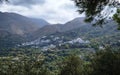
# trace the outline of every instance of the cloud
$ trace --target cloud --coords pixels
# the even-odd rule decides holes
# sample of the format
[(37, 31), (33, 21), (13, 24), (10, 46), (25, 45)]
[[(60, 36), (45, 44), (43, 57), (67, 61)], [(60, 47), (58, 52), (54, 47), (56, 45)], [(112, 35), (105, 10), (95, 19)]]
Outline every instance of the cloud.
[(45, 2), (45, 0), (9, 0), (10, 3), (14, 5), (15, 5), (19, 6), (17, 5), (22, 6), (27, 6), (28, 7), (32, 5), (39, 4), (44, 4)]
[[(77, 8), (75, 6), (73, 1), (69, 0), (44, 0), (42, 3), (42, 0), (38, 0), (38, 1), (37, 3), (33, 1), (37, 1), (37, 0), (31, 0), (32, 1), (26, 0), (27, 1), (23, 0), (18, 0), (18, 1), (19, 4), (17, 5), (16, 6), (17, 2), (13, 2), (16, 3), (16, 4), (5, 4), (1, 5), (1, 6), (0, 10), (4, 12), (14, 12), (25, 16), (37, 18), (41, 18), (46, 20), (51, 23), (64, 23), (75, 18), (81, 16), (77, 13), (79, 12), (76, 12)], [(29, 4), (29, 7), (26, 5)], [(17, 0), (13, 0), (13, 1), (17, 1)], [(21, 4), (22, 3), (24, 4)]]

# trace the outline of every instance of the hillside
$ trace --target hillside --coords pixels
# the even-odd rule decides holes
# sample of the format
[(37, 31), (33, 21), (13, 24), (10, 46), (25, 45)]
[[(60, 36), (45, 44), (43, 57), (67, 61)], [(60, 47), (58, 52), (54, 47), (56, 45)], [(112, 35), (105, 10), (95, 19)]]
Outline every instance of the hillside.
[(64, 24), (59, 24), (46, 26), (39, 29), (30, 35), (28, 38), (32, 39), (27, 42), (22, 43), (23, 46), (27, 45), (32, 46), (34, 45), (38, 47), (50, 46), (55, 47), (55, 46), (68, 43), (76, 45), (75, 44), (75, 43), (79, 43), (79, 45), (81, 45), (80, 43), (87, 43), (91, 42), (92, 43), (96, 43), (96, 42), (102, 45), (102, 43), (106, 44), (110, 44), (117, 43), (119, 39), (120, 35), (120, 31), (118, 30), (117, 29), (117, 24), (114, 23), (116, 22), (111, 21), (107, 24), (103, 25), (102, 29), (100, 26), (96, 26), (96, 27), (91, 25), (91, 24), (84, 23), (83, 20), (85, 18), (77, 18)]
[[(104, 42), (108, 43), (112, 37), (112, 39), (111, 41), (115, 40), (113, 41), (120, 40), (115, 38), (119, 38), (120, 33), (117, 29), (117, 25), (112, 21), (111, 21), (107, 24), (103, 25), (103, 28), (102, 28), (98, 26), (93, 26), (89, 23), (85, 23), (83, 20), (85, 19), (83, 17), (79, 17), (72, 20), (64, 24), (50, 24), (44, 20), (40, 19), (35, 19), (29, 18), (13, 13), (0, 13), (0, 43), (1, 41), (0, 46), (3, 47), (14, 47), (18, 45), (18, 44), (27, 45), (36, 45), (36, 44), (41, 47), (48, 46), (52, 44), (53, 45), (58, 45), (62, 43), (71, 43), (79, 41), (79, 43), (93, 42), (92, 40), (96, 39), (98, 43), (99, 41), (100, 43), (103, 39), (104, 41)], [(105, 38), (108, 37), (109, 39)]]
[(78, 35), (87, 39), (92, 38), (93, 36), (93, 38), (105, 35), (106, 34), (113, 34), (119, 32), (119, 30), (117, 30), (117, 24), (114, 23), (116, 22), (111, 21), (108, 23), (104, 25), (102, 26), (104, 27), (97, 26), (93, 26), (89, 23), (85, 23), (83, 20), (85, 19), (83, 18), (76, 18), (64, 24), (57, 24), (53, 25), (45, 26), (32, 33), (33, 38), (35, 39), (45, 36), (51, 35), (51, 34), (55, 35), (62, 36), (62, 35), (70, 37), (68, 36), (71, 35), (75, 35), (79, 36)]
[[(45, 21), (46, 20), (39, 19), (38, 18), (36, 22), (35, 19), (30, 18), (17, 14), (13, 13), (9, 13), (5, 12), (5, 13), (0, 12), (0, 29), (9, 31), (9, 32), (13, 34), (24, 35), (28, 33), (30, 33), (34, 31), (35, 31), (42, 26), (43, 26), (43, 23), (46, 24), (44, 23), (48, 24), (50, 24)], [(38, 19), (40, 21), (38, 24)]]
[[(44, 25), (40, 25), (44, 23), (49, 24), (49, 23), (44, 20), (40, 19), (36, 19), (38, 20), (36, 22), (35, 19), (30, 18), (14, 13), (9, 13), (5, 12), (5, 13), (0, 12), (0, 47), (6, 47), (16, 45), (16, 43), (21, 43), (21, 41), (26, 41), (26, 38), (28, 34), (33, 32), (40, 28), (41, 27), (45, 26)], [(38, 22), (39, 20), (39, 24)]]
[(84, 21), (83, 22), (84, 18), (76, 18), (64, 24), (52, 24), (48, 26), (45, 26), (32, 33), (30, 36), (33, 36), (33, 39), (36, 39), (43, 36), (46, 36), (57, 33), (61, 33), (73, 30), (79, 28), (83, 26), (87, 26), (88, 24), (87, 25)]

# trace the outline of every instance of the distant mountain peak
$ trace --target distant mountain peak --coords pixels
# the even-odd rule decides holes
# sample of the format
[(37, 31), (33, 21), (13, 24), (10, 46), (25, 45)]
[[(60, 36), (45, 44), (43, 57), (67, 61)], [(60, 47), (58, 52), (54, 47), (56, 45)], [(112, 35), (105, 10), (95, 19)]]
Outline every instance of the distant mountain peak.
[(47, 26), (45, 25), (50, 25), (50, 23), (49, 23), (43, 19), (37, 18), (29, 18), (31, 19), (33, 23), (35, 23), (40, 27)]
[(42, 27), (49, 24), (49, 23), (42, 19), (36, 19), (38, 20), (30, 18), (14, 13), (4, 12), (0, 12), (0, 29), (6, 30), (12, 34), (24, 35), (28, 33), (30, 33), (35, 31), (41, 27)]

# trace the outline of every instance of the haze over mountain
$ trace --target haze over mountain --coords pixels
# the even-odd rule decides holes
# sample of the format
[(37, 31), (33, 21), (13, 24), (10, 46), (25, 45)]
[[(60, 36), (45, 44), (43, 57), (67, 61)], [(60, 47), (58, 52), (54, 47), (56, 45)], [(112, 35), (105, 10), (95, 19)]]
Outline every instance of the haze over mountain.
[(34, 24), (35, 23), (38, 27), (42, 28), (41, 27), (47, 26), (45, 25), (50, 25), (50, 23), (49, 23), (43, 19), (31, 18), (30, 18)]
[(49, 23), (44, 20), (40, 19), (34, 19), (30, 18), (17, 14), (13, 13), (9, 13), (5, 12), (5, 13), (0, 12), (0, 30), (5, 30), (11, 33), (12, 34), (24, 35), (28, 33), (30, 33), (37, 30), (38, 29), (43, 26), (49, 24)]

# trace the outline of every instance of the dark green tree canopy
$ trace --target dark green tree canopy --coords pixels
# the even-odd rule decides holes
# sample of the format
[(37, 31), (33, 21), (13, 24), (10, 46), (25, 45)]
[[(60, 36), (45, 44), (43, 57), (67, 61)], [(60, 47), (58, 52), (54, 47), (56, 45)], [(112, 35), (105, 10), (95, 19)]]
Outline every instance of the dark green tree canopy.
[(91, 75), (119, 75), (120, 73), (120, 65), (119, 67), (120, 61), (120, 51), (118, 50), (119, 51), (114, 51), (113, 49), (109, 47), (109, 48), (104, 49), (106, 50), (102, 50), (98, 52), (97, 52), (92, 60), (92, 64), (91, 65), (93, 69), (92, 68), (93, 72), (92, 70)]
[(80, 59), (81, 58), (75, 55), (70, 55), (72, 56), (69, 56), (66, 62), (59, 75), (81, 75), (82, 73), (83, 67), (82, 63), (83, 65), (83, 61)]
[[(119, 7), (120, 5), (119, 0), (74, 0), (75, 3), (78, 8), (79, 13), (82, 14), (80, 13), (85, 13), (86, 17), (85, 22), (92, 22), (94, 26), (95, 25), (101, 25), (105, 23), (107, 23), (108, 20), (106, 19), (114, 19), (118, 24), (118, 29), (120, 29), (120, 19), (119, 14), (120, 12), (118, 12), (114, 15), (113, 16), (112, 18), (110, 15), (110, 14), (114, 12), (115, 10), (116, 12), (115, 7), (118, 11), (120, 8)], [(109, 9), (105, 11), (105, 10), (103, 9), (108, 8), (109, 8)], [(101, 12), (103, 12), (104, 10), (104, 13)], [(111, 10), (112, 9), (114, 10)]]

